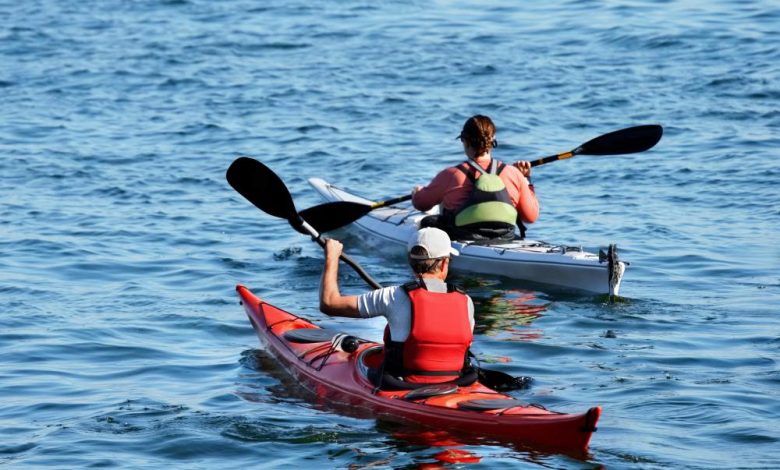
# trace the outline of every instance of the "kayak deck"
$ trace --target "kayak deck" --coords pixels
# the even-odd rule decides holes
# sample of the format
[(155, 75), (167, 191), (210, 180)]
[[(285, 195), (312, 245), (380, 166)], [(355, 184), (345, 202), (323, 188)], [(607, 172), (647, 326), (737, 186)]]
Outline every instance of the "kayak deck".
[[(364, 409), (377, 418), (412, 423), (471, 436), (486, 437), (548, 449), (582, 451), (586, 449), (601, 413), (600, 407), (594, 407), (581, 414), (567, 414), (550, 411), (538, 406), (525, 404), (507, 395), (495, 391), (477, 382), (467, 386), (429, 386), (415, 390), (378, 390), (368, 377), (370, 369), (380, 366), (382, 358), (382, 346), (362, 339), (353, 353), (334, 348), (331, 339), (321, 341), (332, 334), (308, 321), (265, 302), (257, 297), (244, 286), (238, 285), (237, 291), (242, 304), (259, 338), (265, 347), (299, 383), (332, 405)], [(312, 336), (314, 341), (301, 342), (301, 337)]]
[[(451, 245), (461, 253), (452, 259), (452, 269), (458, 271), (493, 275), (603, 294), (618, 295), (626, 263), (617, 259), (617, 255), (613, 245), (608, 253), (593, 254), (578, 247), (551, 244), (542, 241), (517, 239), (512, 241), (486, 244), (469, 241), (453, 241)], [(372, 210), (369, 214), (353, 222), (361, 229), (380, 239), (405, 248), (406, 242), (419, 225), (420, 220), (425, 216), (436, 213), (437, 209), (423, 213), (408, 205), (404, 207), (385, 207)], [(370, 205), (374, 202), (329, 184), (321, 178), (310, 178), (309, 182), (323, 198), (329, 201), (347, 201)]]

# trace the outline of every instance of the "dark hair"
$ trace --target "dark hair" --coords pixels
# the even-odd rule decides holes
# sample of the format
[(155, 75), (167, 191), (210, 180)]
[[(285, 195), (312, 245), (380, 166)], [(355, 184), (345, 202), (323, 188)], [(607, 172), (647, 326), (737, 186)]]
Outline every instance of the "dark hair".
[(495, 140), (496, 128), (489, 116), (480, 115), (474, 115), (465, 122), (459, 137), (477, 151), (477, 156), (489, 151), (498, 145)]
[[(440, 266), (440, 263), (443, 258), (429, 259), (417, 259), (409, 257), (408, 260), (412, 269), (415, 274), (424, 274), (434, 272), (438, 270)], [(427, 256), (428, 253), (426, 249), (420, 246), (414, 246), (411, 250), (409, 254), (419, 256)]]

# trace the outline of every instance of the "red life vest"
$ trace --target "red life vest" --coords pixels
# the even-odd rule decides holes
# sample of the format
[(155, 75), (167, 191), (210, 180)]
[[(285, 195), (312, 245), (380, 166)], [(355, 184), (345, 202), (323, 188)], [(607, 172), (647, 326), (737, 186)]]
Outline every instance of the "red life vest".
[(411, 301), (411, 326), (408, 338), (403, 342), (392, 341), (386, 329), (385, 342), (387, 349), (385, 371), (393, 375), (400, 376), (408, 383), (436, 383), (454, 380), (460, 377), (467, 359), (468, 350), (473, 338), (472, 327), (469, 319), (468, 298), (464, 293), (448, 283), (448, 293), (429, 292), (421, 282), (412, 282), (403, 286)]

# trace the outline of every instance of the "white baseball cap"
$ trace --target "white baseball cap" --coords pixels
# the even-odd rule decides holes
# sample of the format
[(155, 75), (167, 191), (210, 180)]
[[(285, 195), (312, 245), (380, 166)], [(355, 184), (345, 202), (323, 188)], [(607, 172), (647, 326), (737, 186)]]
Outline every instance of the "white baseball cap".
[[(419, 230), (409, 239), (407, 246), (410, 258), (417, 259), (432, 259), (448, 257), (452, 255), (456, 256), (460, 253), (451, 246), (451, 241), (447, 233), (440, 229), (432, 227), (427, 227)], [(411, 252), (414, 247), (420, 247), (424, 249), (426, 253), (425, 255), (412, 255)]]

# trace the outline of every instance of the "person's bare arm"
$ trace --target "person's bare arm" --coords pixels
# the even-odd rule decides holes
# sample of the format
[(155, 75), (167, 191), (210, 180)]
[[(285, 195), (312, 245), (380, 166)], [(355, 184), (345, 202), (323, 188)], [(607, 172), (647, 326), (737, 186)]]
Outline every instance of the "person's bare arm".
[(328, 239), (325, 245), (325, 261), (320, 288), (320, 310), (327, 315), (356, 318), (360, 317), (357, 305), (357, 296), (344, 296), (340, 293), (338, 285), (338, 266), (340, 254), (342, 253), (343, 245), (338, 240)]
[(428, 211), (438, 204), (442, 203), (446, 191), (456, 186), (457, 184), (453, 177), (453, 171), (457, 171), (448, 168), (439, 172), (429, 184), (423, 187), (419, 186), (414, 187), (412, 191), (412, 204), (417, 210), (424, 211)]
[(517, 183), (518, 197), (516, 205), (519, 219), (526, 223), (533, 223), (538, 219), (540, 211), (540, 205), (535, 193), (534, 187), (531, 183), (531, 166), (529, 161), (516, 161), (513, 165), (522, 175), (518, 184)]

